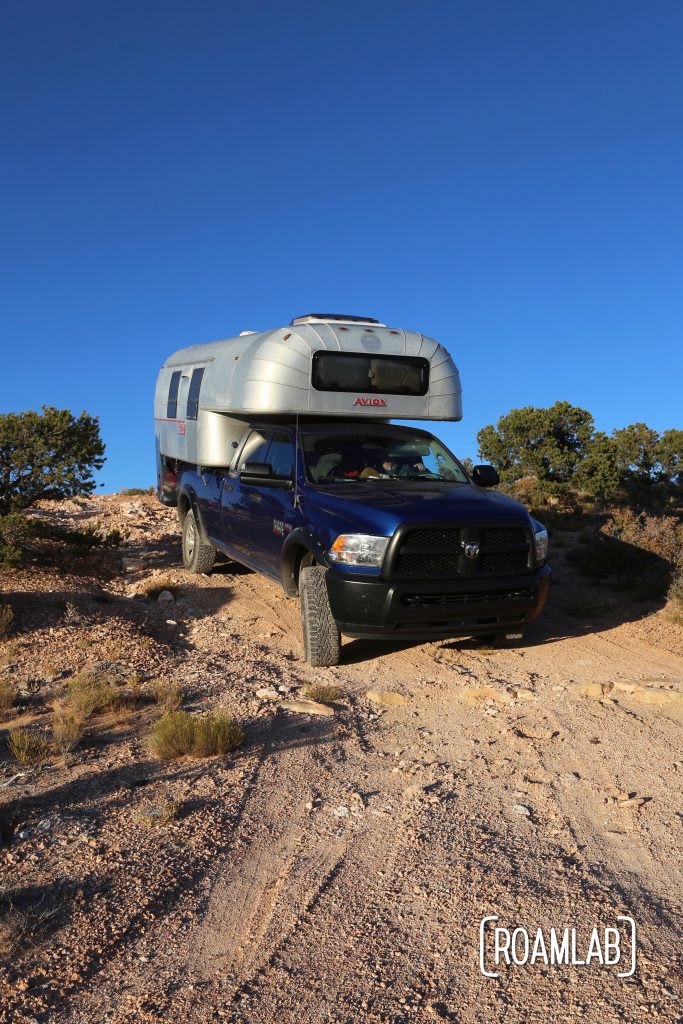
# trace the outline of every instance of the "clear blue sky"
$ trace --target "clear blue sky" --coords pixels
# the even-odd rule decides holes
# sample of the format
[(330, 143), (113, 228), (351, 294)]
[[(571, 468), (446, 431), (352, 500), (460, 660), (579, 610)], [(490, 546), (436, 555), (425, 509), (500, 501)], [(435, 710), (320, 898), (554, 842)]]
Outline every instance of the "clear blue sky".
[(476, 431), (513, 407), (565, 399), (588, 408), (604, 430), (642, 419), (655, 428), (681, 427), (683, 288), (683, 6), (677, 2), (495, 0), (308, 3), (231, 0), (55, 2), (4, 0), (0, 8), (0, 260), (0, 325), (3, 353), (2, 411), (52, 404), (99, 415), (109, 458), (100, 478), (108, 490), (154, 481), (152, 395), (156, 373), (165, 356), (180, 345), (276, 326), (311, 310), (358, 312), (437, 337), (454, 353), (463, 378), (465, 419), (438, 431), (461, 456), (476, 455)]

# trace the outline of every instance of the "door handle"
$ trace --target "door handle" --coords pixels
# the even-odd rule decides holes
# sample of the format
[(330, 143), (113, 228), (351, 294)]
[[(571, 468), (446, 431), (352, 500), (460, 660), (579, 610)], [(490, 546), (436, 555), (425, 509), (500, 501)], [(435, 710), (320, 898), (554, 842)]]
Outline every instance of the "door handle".
[(255, 502), (261, 502), (262, 498), (261, 494), (253, 493), (249, 495), (249, 500)]

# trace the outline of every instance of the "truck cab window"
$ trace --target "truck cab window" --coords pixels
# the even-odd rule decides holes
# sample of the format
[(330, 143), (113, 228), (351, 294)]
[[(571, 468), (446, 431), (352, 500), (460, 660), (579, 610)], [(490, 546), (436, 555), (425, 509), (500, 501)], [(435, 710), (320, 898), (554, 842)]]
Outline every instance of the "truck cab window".
[(193, 370), (188, 393), (186, 418), (196, 420), (198, 416), (198, 402), (202, 380), (204, 372), (204, 368), (198, 368)]
[(167, 419), (175, 419), (177, 416), (177, 403), (179, 387), (181, 376), (181, 371), (176, 371), (172, 373), (169, 388), (167, 407)]
[(273, 476), (288, 477), (292, 477), (294, 469), (294, 446), (292, 441), (289, 436), (284, 433), (275, 433), (273, 436), (267, 460), (272, 467)]
[(256, 462), (261, 463), (266, 461), (266, 454), (271, 438), (255, 430), (250, 433), (237, 459), (236, 469), (240, 472), (243, 470), (246, 463)]

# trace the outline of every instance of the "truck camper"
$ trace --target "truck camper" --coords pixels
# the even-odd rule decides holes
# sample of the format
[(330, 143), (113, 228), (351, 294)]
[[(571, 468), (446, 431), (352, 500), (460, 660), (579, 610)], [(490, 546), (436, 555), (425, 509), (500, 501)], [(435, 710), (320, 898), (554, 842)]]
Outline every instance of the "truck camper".
[(315, 666), (339, 662), (342, 635), (418, 640), (483, 634), (502, 642), (521, 638), (526, 625), (541, 613), (548, 594), (547, 532), (519, 503), (487, 489), (499, 482), (494, 468), (478, 465), (470, 475), (442, 442), (425, 430), (392, 424), (391, 420), (458, 421), (463, 417), (459, 372), (447, 350), (433, 339), (362, 317), (336, 314), (312, 314), (296, 318), (288, 326), (177, 350), (161, 367), (154, 396), (158, 499), (179, 509), (184, 567), (193, 572), (209, 572), (218, 554), (239, 562), (279, 583), (287, 596), (300, 599), (305, 658)]

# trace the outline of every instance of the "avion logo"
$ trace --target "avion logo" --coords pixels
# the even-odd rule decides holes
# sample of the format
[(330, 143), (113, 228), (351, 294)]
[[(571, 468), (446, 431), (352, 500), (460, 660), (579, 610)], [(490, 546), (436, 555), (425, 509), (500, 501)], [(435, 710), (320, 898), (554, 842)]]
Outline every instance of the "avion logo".
[(353, 406), (372, 407), (387, 407), (387, 400), (380, 398), (368, 398), (358, 397)]

